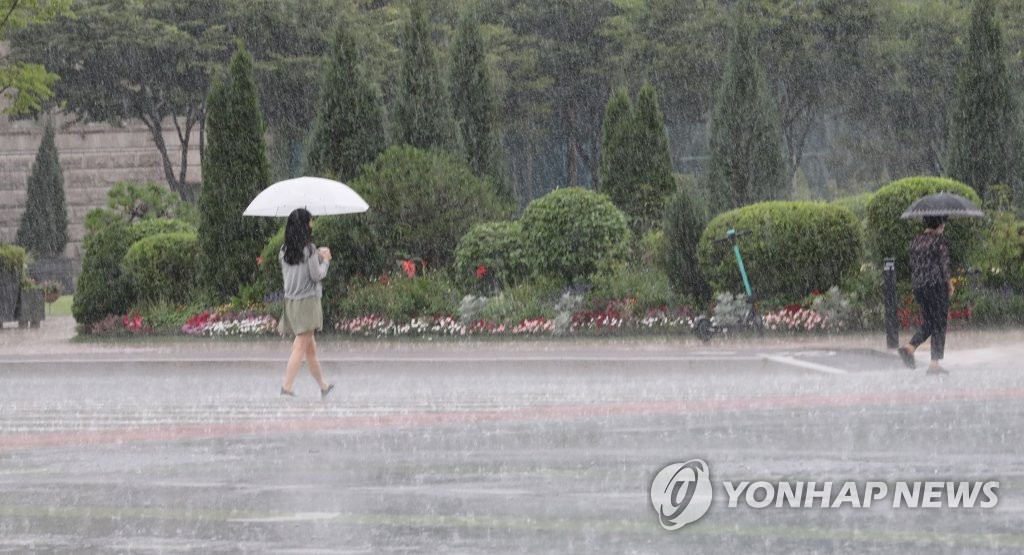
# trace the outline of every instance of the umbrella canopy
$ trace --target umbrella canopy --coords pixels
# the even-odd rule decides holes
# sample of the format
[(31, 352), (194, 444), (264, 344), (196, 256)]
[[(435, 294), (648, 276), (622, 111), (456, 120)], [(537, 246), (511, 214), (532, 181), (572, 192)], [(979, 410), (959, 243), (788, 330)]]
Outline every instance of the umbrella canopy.
[(296, 208), (306, 208), (313, 216), (358, 213), (367, 211), (369, 206), (354, 190), (340, 182), (317, 177), (301, 177), (278, 182), (270, 186), (257, 195), (242, 214), (246, 216), (286, 217)]
[(930, 216), (959, 217), (984, 217), (984, 212), (965, 197), (951, 193), (941, 192), (922, 197), (911, 204), (909, 208), (901, 215), (901, 219), (921, 218)]

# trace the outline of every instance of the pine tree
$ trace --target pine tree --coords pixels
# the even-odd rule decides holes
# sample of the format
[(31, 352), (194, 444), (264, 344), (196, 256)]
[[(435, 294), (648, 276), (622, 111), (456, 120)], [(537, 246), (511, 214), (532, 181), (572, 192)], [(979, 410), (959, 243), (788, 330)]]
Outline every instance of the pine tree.
[(461, 149), (458, 138), (456, 125), (445, 86), (442, 81), (431, 40), (430, 32), (422, 0), (413, 0), (411, 8), (411, 17), (404, 30), (401, 51), (402, 63), (400, 86), (395, 113), (395, 125), (398, 143), (410, 145), (422, 149), (439, 148), (461, 156)]
[(659, 106), (655, 89), (652, 85), (646, 84), (641, 89), (638, 96), (634, 120), (635, 149), (637, 161), (637, 184), (647, 184), (645, 195), (634, 197), (634, 216), (639, 222), (636, 231), (647, 231), (658, 226), (667, 195), (671, 195), (675, 187), (671, 164), (668, 139), (663, 115)]
[(629, 214), (631, 202), (630, 194), (636, 182), (635, 158), (633, 149), (636, 143), (634, 134), (633, 109), (628, 93), (625, 89), (619, 89), (612, 94), (607, 103), (603, 122), (597, 188), (598, 192), (606, 194), (619, 209)]
[(306, 154), (305, 173), (313, 175), (328, 175), (346, 181), (354, 179), (360, 166), (373, 161), (386, 147), (382, 110), (373, 89), (357, 64), (358, 54), (355, 41), (349, 32), (345, 21), (339, 21), (329, 63), (324, 78), (316, 118)]
[(253, 77), (253, 59), (240, 43), (231, 60), (226, 78), (216, 77), (208, 97), (206, 130), (207, 144), (202, 166), (203, 184), (199, 200), (200, 222), (198, 233), (201, 281), (210, 293), (222, 299), (237, 293), (240, 287), (251, 282), (257, 268), (256, 259), (274, 229), (274, 223), (268, 218), (243, 217), (242, 212), (256, 195), (269, 184), (270, 173), (264, 136), (265, 128), (259, 108), (256, 86)]
[(55, 131), (51, 121), (47, 121), (41, 142), (28, 180), (26, 204), (16, 236), (16, 243), (37, 256), (56, 256), (62, 254), (68, 241), (67, 220), (63, 174), (55, 141)]
[(469, 164), (476, 174), (489, 177), (494, 181), (498, 197), (513, 202), (514, 196), (509, 181), (506, 176), (497, 121), (497, 105), (486, 63), (484, 45), (477, 21), (467, 12), (460, 20), (452, 49), (451, 84), (453, 109)]
[(710, 124), (708, 183), (714, 211), (723, 211), (755, 202), (788, 198), (788, 193), (780, 127), (774, 103), (770, 95), (763, 70), (757, 58), (755, 46), (755, 31), (751, 23), (741, 13), (736, 20), (734, 36), (726, 62), (722, 84), (717, 93)]
[(954, 106), (950, 119), (949, 160), (949, 176), (970, 185), (984, 199), (990, 186), (1000, 183), (1013, 184), (1016, 180), (1018, 151), (1021, 144), (1011, 79), (1007, 69), (1001, 32), (995, 17), (995, 9), (993, 0), (977, 0), (972, 9), (967, 48), (959, 77)]

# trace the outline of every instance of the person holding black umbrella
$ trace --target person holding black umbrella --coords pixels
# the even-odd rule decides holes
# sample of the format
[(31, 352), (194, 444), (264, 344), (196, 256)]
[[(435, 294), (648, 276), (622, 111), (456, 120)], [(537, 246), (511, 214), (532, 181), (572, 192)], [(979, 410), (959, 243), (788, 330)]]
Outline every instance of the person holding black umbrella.
[(925, 216), (924, 221), (925, 230), (911, 241), (909, 251), (913, 295), (922, 312), (923, 322), (908, 344), (899, 348), (899, 353), (905, 365), (912, 369), (916, 367), (914, 356), (917, 347), (930, 338), (931, 342), (931, 361), (927, 371), (928, 375), (949, 374), (940, 364), (944, 354), (945, 340), (950, 299), (955, 291), (952, 275), (948, 244), (943, 234), (947, 217), (943, 216)]

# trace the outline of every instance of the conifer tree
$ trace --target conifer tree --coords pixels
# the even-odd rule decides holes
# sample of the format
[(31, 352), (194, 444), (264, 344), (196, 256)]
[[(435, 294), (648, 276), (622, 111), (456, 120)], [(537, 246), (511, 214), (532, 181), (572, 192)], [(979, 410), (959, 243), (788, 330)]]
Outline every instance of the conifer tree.
[(638, 96), (634, 118), (634, 135), (637, 164), (637, 183), (646, 185), (646, 191), (638, 191), (634, 204), (633, 215), (638, 221), (636, 231), (647, 231), (658, 226), (666, 199), (673, 191), (675, 187), (671, 164), (668, 139), (663, 114), (658, 103), (656, 91), (652, 85), (646, 84), (641, 89)]
[(395, 117), (396, 142), (423, 149), (438, 148), (448, 151), (461, 157), (462, 153), (458, 138), (456, 125), (445, 86), (442, 80), (431, 39), (430, 31), (422, 0), (413, 0), (411, 7), (411, 17), (404, 29), (401, 50), (402, 65)]
[(710, 124), (708, 181), (709, 193), (715, 213), (755, 202), (788, 198), (788, 191), (780, 128), (774, 103), (770, 95), (763, 69), (757, 57), (754, 26), (740, 13), (737, 18), (721, 85), (717, 93)]
[(1011, 78), (1007, 68), (1001, 31), (995, 17), (995, 8), (993, 0), (977, 0), (972, 9), (966, 50), (958, 79), (957, 91), (950, 119), (949, 160), (949, 176), (973, 187), (984, 200), (989, 188), (996, 184), (1015, 184), (1021, 143)]
[(631, 189), (636, 182), (635, 158), (633, 149), (635, 145), (632, 104), (626, 89), (619, 89), (612, 93), (607, 103), (603, 122), (597, 188), (598, 192), (606, 194), (619, 209), (628, 213)]
[(63, 174), (55, 141), (55, 130), (51, 121), (47, 121), (40, 146), (37, 152), (28, 181), (26, 203), (16, 235), (16, 243), (37, 256), (56, 256), (62, 254), (68, 241), (67, 218)]
[(358, 54), (355, 41), (348, 29), (346, 21), (342, 20), (338, 24), (322, 87), (316, 117), (306, 153), (305, 173), (312, 175), (328, 175), (346, 182), (356, 177), (360, 166), (373, 161), (387, 147), (383, 123), (383, 114), (375, 92), (358, 64)]
[(203, 183), (199, 200), (200, 222), (198, 233), (201, 284), (219, 300), (236, 294), (241, 286), (251, 283), (257, 269), (256, 259), (275, 227), (269, 218), (242, 217), (242, 213), (254, 197), (269, 185), (270, 173), (264, 134), (265, 128), (259, 108), (257, 90), (253, 77), (253, 60), (240, 42), (231, 59), (227, 76), (215, 78), (207, 100), (206, 149), (202, 167)]
[(497, 118), (497, 105), (486, 63), (484, 45), (479, 28), (479, 23), (467, 12), (460, 20), (452, 49), (452, 61), (450, 82), (452, 94), (452, 104), (468, 163), (475, 173), (492, 179), (499, 197), (509, 201), (514, 200), (510, 183), (506, 176)]

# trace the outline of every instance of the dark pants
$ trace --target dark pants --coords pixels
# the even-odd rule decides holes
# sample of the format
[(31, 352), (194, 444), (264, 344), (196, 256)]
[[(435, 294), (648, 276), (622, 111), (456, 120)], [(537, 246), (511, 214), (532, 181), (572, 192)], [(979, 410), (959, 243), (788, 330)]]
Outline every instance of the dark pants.
[(944, 284), (927, 285), (913, 290), (914, 297), (922, 312), (923, 320), (922, 324), (909, 343), (916, 348), (931, 337), (931, 360), (943, 360), (949, 305), (948, 285)]

